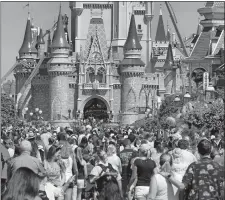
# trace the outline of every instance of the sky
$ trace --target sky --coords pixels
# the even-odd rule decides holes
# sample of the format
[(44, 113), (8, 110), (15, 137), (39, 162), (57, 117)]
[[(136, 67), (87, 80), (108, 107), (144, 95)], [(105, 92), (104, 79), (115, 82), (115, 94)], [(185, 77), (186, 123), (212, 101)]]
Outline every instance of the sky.
[[(3, 77), (7, 72), (16, 62), (16, 57), (21, 46), (23, 41), (25, 29), (28, 13), (28, 7), (23, 8), (28, 2), (1, 2), (1, 69), (1, 77)], [(202, 19), (197, 11), (199, 8), (204, 7), (205, 2), (184, 2), (178, 1), (176, 2), (170, 2), (172, 6), (176, 16), (179, 30), (183, 38), (189, 36), (197, 31), (198, 18)], [(30, 10), (31, 16), (34, 20), (34, 25), (41, 27), (45, 31), (53, 26), (53, 22), (57, 20), (59, 9), (60, 2), (30, 2)], [(162, 10), (165, 30), (168, 22), (170, 29), (175, 32), (170, 18), (166, 7), (164, 2), (155, 2), (154, 7), (154, 17), (152, 21), (152, 38), (155, 38), (155, 34), (157, 26), (160, 4), (162, 5)], [(61, 2), (62, 10), (62, 14), (67, 14), (70, 22), (70, 13), (69, 2), (63, 1), (65, 2)], [(10, 79), (14, 78), (12, 74), (9, 78)], [(70, 24), (69, 26), (69, 34), (70, 32)]]

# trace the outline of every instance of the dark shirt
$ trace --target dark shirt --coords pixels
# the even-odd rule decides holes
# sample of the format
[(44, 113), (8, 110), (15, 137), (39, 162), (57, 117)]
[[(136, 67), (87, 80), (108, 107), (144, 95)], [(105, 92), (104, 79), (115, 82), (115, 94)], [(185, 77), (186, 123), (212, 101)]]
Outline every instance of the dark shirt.
[(150, 181), (153, 174), (153, 171), (156, 166), (156, 164), (153, 160), (149, 159), (145, 159), (137, 158), (134, 162), (134, 166), (138, 167), (137, 168), (137, 176), (138, 178), (136, 186), (149, 186)]
[(199, 161), (192, 163), (187, 169), (182, 181), (185, 185), (186, 186), (185, 191), (185, 200), (197, 200), (195, 199), (202, 200), (219, 200), (221, 195), (221, 191), (223, 190), (223, 185), (224, 177), (223, 173), (222, 168), (218, 163), (214, 162), (211, 158), (207, 157), (203, 158)]
[(130, 161), (134, 152), (134, 150), (132, 149), (125, 149), (121, 151), (119, 155), (120, 159), (121, 159), (122, 169), (122, 178), (127, 178), (131, 176), (131, 174), (130, 170), (127, 169)]

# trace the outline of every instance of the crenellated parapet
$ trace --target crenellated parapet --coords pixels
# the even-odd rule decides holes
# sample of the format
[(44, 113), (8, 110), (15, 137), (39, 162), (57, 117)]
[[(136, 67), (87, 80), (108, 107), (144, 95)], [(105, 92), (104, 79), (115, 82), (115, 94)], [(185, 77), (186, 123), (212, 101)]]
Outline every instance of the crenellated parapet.
[(113, 4), (107, 3), (108, 4), (93, 3), (83, 3), (83, 8), (86, 9), (112, 9), (113, 8)]

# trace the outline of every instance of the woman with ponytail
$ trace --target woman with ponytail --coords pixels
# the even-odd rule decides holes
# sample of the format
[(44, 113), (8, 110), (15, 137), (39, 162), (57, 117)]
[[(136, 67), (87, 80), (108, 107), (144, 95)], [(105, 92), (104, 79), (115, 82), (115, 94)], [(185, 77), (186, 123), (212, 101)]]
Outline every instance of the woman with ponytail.
[[(152, 177), (150, 183), (150, 188), (148, 196), (148, 200), (175, 200), (178, 198), (174, 196), (174, 193), (172, 185), (166, 178), (159, 173), (152, 175)], [(161, 172), (165, 172), (169, 173), (171, 172), (172, 160), (172, 156), (169, 154), (163, 153), (160, 157), (160, 161), (159, 163), (161, 168), (160, 169)]]
[(131, 192), (135, 186), (135, 199), (138, 200), (147, 200), (149, 192), (149, 183), (156, 167), (156, 163), (151, 158), (151, 146), (148, 144), (142, 144), (139, 148), (139, 156), (133, 160), (132, 167), (132, 175), (130, 181), (128, 185), (128, 192), (127, 190), (128, 195), (128, 199), (131, 199)]

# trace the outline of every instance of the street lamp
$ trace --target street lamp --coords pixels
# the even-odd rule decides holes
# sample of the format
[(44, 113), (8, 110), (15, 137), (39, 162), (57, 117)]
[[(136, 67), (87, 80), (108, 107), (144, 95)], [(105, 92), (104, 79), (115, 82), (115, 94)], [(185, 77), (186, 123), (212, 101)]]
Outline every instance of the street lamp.
[(38, 112), (39, 110), (39, 108), (35, 108), (35, 112)]
[(71, 117), (71, 109), (68, 110), (69, 116), (69, 120)]
[(41, 115), (42, 114), (42, 110), (39, 110), (39, 114)]
[(208, 87), (206, 87), (206, 93), (205, 91), (206, 97), (205, 96), (206, 100), (213, 99), (215, 90), (213, 86), (212, 87), (212, 83), (209, 83)]
[(189, 92), (186, 92), (185, 96), (184, 94), (184, 104), (185, 104), (189, 102), (191, 98), (191, 96)]
[(33, 113), (31, 111), (30, 114), (31, 118), (33, 115)]
[(181, 100), (179, 96), (180, 95), (176, 95), (175, 99), (174, 100), (175, 106), (178, 107)]
[(157, 108), (159, 109), (161, 105), (162, 102), (161, 97), (158, 97), (157, 100)]

